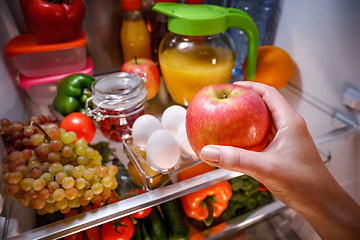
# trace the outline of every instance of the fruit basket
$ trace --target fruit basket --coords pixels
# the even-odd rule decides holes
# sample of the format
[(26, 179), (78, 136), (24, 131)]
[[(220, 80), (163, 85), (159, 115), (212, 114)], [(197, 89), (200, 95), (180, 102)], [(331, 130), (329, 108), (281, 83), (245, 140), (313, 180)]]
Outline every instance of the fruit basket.
[(148, 190), (153, 190), (157, 188), (161, 187), (171, 182), (176, 182), (178, 173), (186, 169), (196, 165), (202, 161), (197, 158), (191, 157), (183, 154), (179, 157), (181, 158), (178, 164), (173, 168), (160, 171), (156, 171), (150, 167), (146, 164), (146, 160), (145, 151), (139, 149), (135, 147), (131, 138), (123, 140), (123, 145), (124, 151), (127, 156), (136, 169), (138, 171), (144, 186)]

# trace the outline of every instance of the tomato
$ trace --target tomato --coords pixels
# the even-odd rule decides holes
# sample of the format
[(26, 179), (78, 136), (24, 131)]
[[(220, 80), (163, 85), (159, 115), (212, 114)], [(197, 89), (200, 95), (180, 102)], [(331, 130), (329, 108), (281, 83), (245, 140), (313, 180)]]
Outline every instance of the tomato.
[(101, 230), (101, 232), (102, 240), (129, 240), (133, 236), (135, 228), (133, 223), (130, 217), (126, 216), (124, 218), (118, 219), (114, 221), (108, 222), (102, 225)]
[(97, 203), (96, 202), (93, 206), (94, 210), (96, 208), (102, 207), (101, 206), (117, 202), (119, 201), (119, 198), (112, 192), (110, 197), (103, 197), (101, 202)]
[(76, 209), (72, 209), (67, 213), (66, 213), (64, 217), (67, 218), (74, 217), (72, 216), (78, 215), (78, 211)]
[(89, 144), (94, 137), (96, 132), (96, 127), (92, 119), (87, 116), (86, 115), (79, 112), (74, 112), (64, 117), (62, 121), (60, 123), (59, 127), (64, 129), (66, 131), (72, 131), (76, 133), (77, 135), (77, 139), (84, 138), (88, 144)]
[[(73, 240), (82, 239), (83, 234), (80, 232), (78, 233), (72, 234), (65, 237), (64, 240)], [(67, 214), (66, 213), (64, 217), (65, 219), (67, 218), (74, 217), (72, 216), (78, 215), (78, 211), (75, 209), (71, 209)]]
[[(151, 213), (152, 209), (152, 207), (138, 211), (130, 215), (137, 219), (141, 219), (146, 217)], [(132, 189), (134, 190), (130, 190), (128, 194), (130, 195), (128, 197), (134, 196), (147, 192), (146, 190), (142, 189)]]

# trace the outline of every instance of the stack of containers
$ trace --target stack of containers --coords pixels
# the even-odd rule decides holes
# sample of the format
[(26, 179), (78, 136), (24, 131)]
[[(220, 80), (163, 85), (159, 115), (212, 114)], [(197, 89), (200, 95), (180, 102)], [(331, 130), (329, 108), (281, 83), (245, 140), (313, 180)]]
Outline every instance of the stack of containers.
[(42, 105), (51, 105), (57, 93), (57, 82), (61, 79), (69, 75), (77, 73), (83, 73), (91, 76), (94, 68), (92, 59), (88, 57), (86, 49), (87, 39), (85, 31), (81, 31), (77, 38), (71, 41), (47, 44), (40, 44), (32, 34), (22, 34), (10, 40), (5, 48), (6, 55), (11, 58), (19, 71), (19, 85), (26, 90), (30, 98), (34, 103)]

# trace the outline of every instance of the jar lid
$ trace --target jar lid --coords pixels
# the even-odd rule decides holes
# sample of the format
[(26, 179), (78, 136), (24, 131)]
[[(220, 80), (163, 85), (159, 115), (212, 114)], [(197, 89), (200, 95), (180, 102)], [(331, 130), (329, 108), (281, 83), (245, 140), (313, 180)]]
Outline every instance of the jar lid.
[(122, 105), (130, 105), (135, 102), (136, 103), (144, 100), (147, 96), (147, 92), (144, 84), (144, 80), (139, 76), (135, 74), (123, 72), (118, 72), (104, 75), (100, 78), (95, 81), (92, 86), (93, 99), (93, 103), (97, 106), (102, 108), (111, 109), (117, 109), (120, 107), (125, 107)]
[(235, 27), (239, 28), (247, 33), (248, 31), (257, 31), (256, 26), (248, 14), (240, 10), (231, 8), (225, 8), (220, 6), (207, 4), (193, 4), (171, 3), (156, 3), (152, 9), (158, 12), (168, 16), (168, 30), (171, 32), (182, 35), (201, 36), (214, 35), (225, 31), (230, 27)]
[(138, 10), (142, 8), (142, 1), (140, 0), (121, 0), (121, 6), (123, 10), (128, 11)]
[(161, 13), (168, 16), (168, 27), (169, 31), (178, 34), (182, 35), (201, 36), (212, 35), (220, 33), (226, 31), (228, 27), (227, 20), (228, 9), (216, 5), (198, 4), (167, 3), (156, 3), (153, 10)]
[(86, 45), (87, 40), (86, 37), (86, 33), (82, 30), (75, 40), (64, 42), (49, 44), (40, 44), (32, 34), (23, 34), (18, 36), (14, 38), (9, 41), (5, 48), (6, 55), (11, 58), (17, 57), (15, 55), (36, 53), (45, 52), (49, 52), (70, 49), (77, 48)]

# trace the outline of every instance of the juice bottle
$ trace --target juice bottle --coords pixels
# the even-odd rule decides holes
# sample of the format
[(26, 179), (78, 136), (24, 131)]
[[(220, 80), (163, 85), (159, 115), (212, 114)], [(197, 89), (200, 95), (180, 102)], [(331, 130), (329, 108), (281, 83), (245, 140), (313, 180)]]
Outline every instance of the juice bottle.
[[(225, 48), (205, 44), (206, 42), (206, 37), (189, 37), (189, 36), (178, 41), (183, 43), (180, 47), (168, 48), (163, 49), (166, 44), (166, 38), (163, 47), (160, 46), (159, 60), (162, 73), (167, 89), (174, 101), (182, 105), (187, 106), (192, 98), (199, 90), (208, 85), (215, 84), (228, 83), (230, 79), (235, 57), (235, 52)], [(186, 47), (186, 42), (191, 42), (192, 44)], [(171, 39), (179, 39), (176, 37), (168, 37)], [(212, 38), (216, 38), (216, 36), (212, 36)]]
[[(162, 39), (168, 31), (167, 26), (167, 16), (163, 14), (159, 13), (156, 13), (156, 17), (154, 25), (152, 29), (153, 29), (152, 34), (152, 39), (153, 57), (154, 61), (158, 66), (158, 51), (160, 43)], [(163, 2), (172, 3), (176, 3), (176, 0), (156, 0), (156, 3)]]
[(151, 39), (150, 34), (147, 28), (141, 10), (142, 6), (141, 0), (121, 0), (121, 5), (123, 10), (123, 21), (120, 36), (122, 48), (123, 56), (125, 62), (135, 58), (135, 56), (138, 58), (145, 58), (152, 59), (151, 44)]
[(156, 3), (152, 10), (168, 16), (168, 32), (162, 40), (159, 49), (159, 63), (166, 86), (172, 98), (179, 104), (187, 106), (195, 94), (204, 87), (208, 85), (215, 84), (228, 83), (231, 75), (235, 57), (234, 43), (228, 37), (226, 33), (227, 29), (233, 27), (238, 28), (244, 31), (248, 38), (248, 62), (246, 75), (248, 79), (253, 80), (255, 73), (258, 42), (258, 32), (254, 21), (244, 12), (238, 9), (226, 8), (217, 5), (197, 4), (163, 3)]

